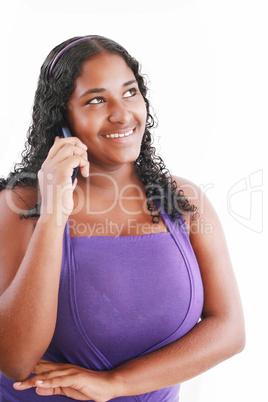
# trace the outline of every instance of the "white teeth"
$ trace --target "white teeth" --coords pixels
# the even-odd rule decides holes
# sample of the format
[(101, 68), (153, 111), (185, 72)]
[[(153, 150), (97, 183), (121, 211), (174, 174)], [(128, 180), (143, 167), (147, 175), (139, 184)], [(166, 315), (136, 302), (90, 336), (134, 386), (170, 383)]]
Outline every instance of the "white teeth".
[(133, 132), (133, 130), (128, 131), (130, 132), (124, 133), (119, 134), (117, 133), (105, 135), (106, 138), (119, 138), (117, 137), (121, 138), (126, 137), (132, 134)]

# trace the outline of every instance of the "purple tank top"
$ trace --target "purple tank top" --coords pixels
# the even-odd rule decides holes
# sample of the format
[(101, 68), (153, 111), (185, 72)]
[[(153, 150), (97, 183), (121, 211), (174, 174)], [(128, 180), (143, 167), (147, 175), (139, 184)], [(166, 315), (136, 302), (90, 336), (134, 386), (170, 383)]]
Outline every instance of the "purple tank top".
[[(196, 325), (201, 315), (203, 304), (203, 288), (198, 264), (191, 246), (186, 227), (181, 218), (180, 225), (172, 221), (168, 215), (161, 213), (169, 232), (134, 236), (111, 237), (101, 236), (70, 238), (69, 224), (66, 225), (63, 242), (63, 250), (57, 322), (53, 338), (44, 358), (56, 362), (66, 362), (85, 367), (92, 370), (108, 370), (128, 360), (155, 350), (180, 338)], [(12, 401), (51, 401), (62, 401), (70, 399), (62, 396), (39, 397), (33, 389), (24, 391), (15, 391), (12, 386), (13, 382), (2, 375), (0, 389), (0, 401)], [(180, 384), (142, 395), (116, 398), (112, 401), (125, 402), (179, 402)]]

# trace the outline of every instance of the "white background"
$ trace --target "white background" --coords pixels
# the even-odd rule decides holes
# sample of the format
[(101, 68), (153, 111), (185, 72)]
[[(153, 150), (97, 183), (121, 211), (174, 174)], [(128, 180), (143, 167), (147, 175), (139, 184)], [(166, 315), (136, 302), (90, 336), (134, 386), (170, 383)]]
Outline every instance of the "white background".
[(242, 353), (182, 386), (182, 402), (207, 402), (268, 401), (267, 380), (267, 278), (267, 225), (264, 198), (267, 167), (268, 49), (268, 6), (266, 0), (227, 0), (223, 1), (207, 0), (137, 0), (133, 1), (105, 0), (98, 1), (82, 0), (13, 0), (0, 3), (1, 51), (1, 120), (0, 175), (6, 175), (14, 162), (18, 161), (30, 120), (33, 99), (40, 67), (49, 51), (60, 42), (73, 36), (91, 34), (100, 34), (116, 40), (128, 49), (142, 64), (142, 71), (150, 78), (151, 100), (159, 120), (159, 126), (156, 132), (156, 146), (172, 173), (192, 180), (203, 188), (219, 213), (225, 230), (234, 267), (241, 292), (245, 312), (247, 335), (247, 347)]

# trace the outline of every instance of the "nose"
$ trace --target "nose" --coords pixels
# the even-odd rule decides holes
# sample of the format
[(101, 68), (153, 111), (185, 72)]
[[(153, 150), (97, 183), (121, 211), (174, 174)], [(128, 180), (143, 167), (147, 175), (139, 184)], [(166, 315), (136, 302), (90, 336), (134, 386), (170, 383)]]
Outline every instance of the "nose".
[(132, 114), (127, 107), (123, 102), (118, 100), (119, 101), (114, 101), (110, 106), (109, 115), (108, 119), (111, 123), (115, 123), (124, 125), (129, 123), (132, 117)]

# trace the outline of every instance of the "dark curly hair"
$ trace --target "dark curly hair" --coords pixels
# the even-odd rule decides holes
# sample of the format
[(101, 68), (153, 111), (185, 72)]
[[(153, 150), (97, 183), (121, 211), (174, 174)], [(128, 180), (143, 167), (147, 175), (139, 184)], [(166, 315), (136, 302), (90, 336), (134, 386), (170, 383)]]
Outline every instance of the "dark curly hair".
[[(147, 122), (141, 145), (140, 154), (134, 164), (138, 175), (145, 188), (148, 208), (150, 212), (154, 223), (159, 223), (160, 215), (155, 202), (176, 221), (181, 213), (195, 214), (196, 207), (190, 204), (181, 189), (177, 189), (177, 185), (160, 156), (156, 155), (156, 151), (152, 144), (153, 140), (150, 130), (156, 125), (150, 109), (150, 103), (146, 96), (148, 91), (144, 77), (140, 74), (140, 64), (121, 45), (105, 37), (95, 35), (87, 39), (83, 37), (74, 37), (60, 44), (51, 51), (42, 65), (34, 101), (32, 117), (32, 124), (29, 128), (21, 162), (15, 165), (13, 170), (6, 179), (0, 179), (0, 191), (5, 188), (11, 189), (17, 186), (25, 187), (30, 186), (37, 188), (37, 174), (49, 151), (54, 142), (55, 135), (60, 127), (66, 124), (66, 113), (67, 103), (75, 87), (75, 81), (80, 74), (81, 64), (95, 54), (105, 50), (121, 56), (133, 72), (146, 105), (147, 113)], [(64, 51), (57, 60), (51, 73), (52, 63), (61, 50), (73, 42), (82, 38), (83, 39), (74, 44)], [(37, 204), (35, 209), (29, 211), (25, 217), (38, 216), (40, 204)]]

